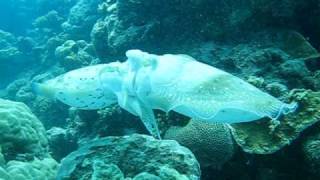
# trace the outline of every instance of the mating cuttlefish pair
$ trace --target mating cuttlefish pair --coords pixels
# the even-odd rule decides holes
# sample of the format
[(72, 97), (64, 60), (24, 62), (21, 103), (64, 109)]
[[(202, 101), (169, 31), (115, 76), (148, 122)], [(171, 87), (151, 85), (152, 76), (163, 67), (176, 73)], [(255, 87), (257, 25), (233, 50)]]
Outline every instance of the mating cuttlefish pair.
[(287, 104), (264, 92), (244, 81), (226, 72), (200, 62), (187, 55), (175, 55), (171, 54), (159, 55), (151, 54), (138, 50), (130, 50), (126, 52), (127, 61), (123, 62), (115, 62), (90, 66), (74, 70), (42, 83), (33, 83), (33, 90), (39, 94), (59, 100), (68, 105), (85, 110), (100, 109), (113, 104), (118, 103), (120, 107), (128, 111), (134, 115), (139, 116), (148, 131), (155, 137), (160, 138), (158, 127), (154, 116), (153, 109), (159, 109), (166, 112), (173, 111), (192, 118), (212, 122), (233, 123), (253, 121), (266, 117), (276, 119), (280, 116), (294, 111), (298, 107), (296, 103)]

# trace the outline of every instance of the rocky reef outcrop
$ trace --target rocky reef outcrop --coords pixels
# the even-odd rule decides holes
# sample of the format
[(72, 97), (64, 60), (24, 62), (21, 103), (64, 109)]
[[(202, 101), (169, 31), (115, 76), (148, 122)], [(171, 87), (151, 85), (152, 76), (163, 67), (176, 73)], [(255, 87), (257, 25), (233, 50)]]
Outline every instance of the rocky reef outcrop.
[(95, 23), (99, 16), (97, 12), (97, 8), (99, 3), (103, 1), (99, 0), (79, 0), (70, 10), (69, 15), (67, 21), (62, 24), (63, 31), (67, 34), (69, 39), (80, 40), (88, 40), (90, 37), (90, 32), (94, 23)]
[(57, 180), (64, 179), (86, 179), (90, 178), (105, 179), (132, 179), (136, 180), (143, 179), (182, 179), (196, 180), (200, 179), (200, 168), (198, 163), (191, 151), (174, 141), (166, 140), (157, 140), (152, 137), (148, 136), (134, 134), (134, 135), (118, 137), (107, 137), (92, 141), (82, 145), (78, 150), (73, 152), (65, 158), (63, 160), (57, 176)]
[(89, 44), (82, 40), (80, 40), (76, 42), (72, 40), (66, 40), (62, 45), (57, 47), (55, 51), (55, 55), (58, 60), (59, 58), (59, 61), (62, 67), (67, 71), (78, 68), (86, 66), (91, 65), (98, 62), (99, 61), (94, 59), (94, 52), (95, 54), (93, 47)]
[(5, 100), (1, 99), (1, 110), (0, 115), (1, 119), (1, 141), (2, 153), (10, 155), (11, 154), (14, 156), (21, 153), (21, 154), (28, 153), (38, 156), (42, 157), (48, 153), (48, 143), (45, 130), (41, 122), (33, 115), (28, 107), (22, 103)]
[(307, 168), (308, 172), (314, 174), (318, 179), (320, 176), (320, 142), (319, 125), (315, 127), (312, 133), (305, 138), (304, 137), (303, 142), (301, 146), (301, 150), (303, 153), (303, 157), (304, 161), (306, 164), (306, 170)]
[[(1, 67), (0, 75), (0, 79), (1, 83), (0, 88), (4, 88), (4, 85), (7, 85), (10, 81), (14, 80), (19, 72), (20, 71), (26, 67), (31, 60), (30, 56), (25, 52), (24, 51), (22, 46), (24, 45), (26, 49), (27, 48), (31, 48), (26, 46), (32, 46), (32, 42), (25, 42), (25, 44), (22, 43), (23, 39), (22, 38), (18, 38), (12, 34), (8, 32), (2, 31), (0, 28), (0, 69)], [(27, 40), (25, 41), (31, 41), (29, 40), (31, 39)]]
[(267, 120), (250, 123), (241, 123), (232, 125), (234, 137), (237, 143), (241, 146), (243, 150), (249, 153), (264, 154), (268, 154), (273, 153), (277, 151), (287, 145), (290, 145), (292, 141), (299, 137), (302, 132), (307, 128), (311, 126), (320, 120), (320, 101), (319, 92), (315, 92), (308, 90), (294, 90), (290, 95), (292, 99), (299, 103), (299, 108), (296, 113), (291, 114), (287, 115), (277, 123), (277, 122)]
[(45, 130), (41, 122), (34, 116), (26, 105), (22, 103), (0, 99), (0, 128), (1, 132), (0, 139), (0, 177), (8, 180), (25, 179), (33, 179), (37, 180), (48, 179), (54, 179), (59, 164), (50, 156), (49, 151), (48, 141)]

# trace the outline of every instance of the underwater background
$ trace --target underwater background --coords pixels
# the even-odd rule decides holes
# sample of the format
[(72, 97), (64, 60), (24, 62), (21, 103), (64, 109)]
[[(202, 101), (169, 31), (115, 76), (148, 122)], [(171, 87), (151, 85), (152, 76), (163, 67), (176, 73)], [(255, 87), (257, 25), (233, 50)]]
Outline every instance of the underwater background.
[[(320, 53), (320, 0), (0, 0), (0, 180), (44, 180), (59, 179), (154, 180), (247, 180), (320, 180)], [(32, 92), (31, 83), (47, 80), (74, 69), (96, 64), (127, 60), (124, 53), (130, 49), (139, 49), (156, 54), (187, 54), (204, 63), (226, 71), (241, 78), (285, 102), (295, 101), (299, 103), (297, 111), (281, 118), (279, 123), (265, 119), (248, 123), (228, 124), (193, 121), (189, 118), (173, 112), (167, 113), (156, 111), (156, 116), (163, 140), (157, 140), (150, 136), (139, 118), (114, 105), (98, 110), (80, 110), (68, 106), (58, 101), (38, 96)]]

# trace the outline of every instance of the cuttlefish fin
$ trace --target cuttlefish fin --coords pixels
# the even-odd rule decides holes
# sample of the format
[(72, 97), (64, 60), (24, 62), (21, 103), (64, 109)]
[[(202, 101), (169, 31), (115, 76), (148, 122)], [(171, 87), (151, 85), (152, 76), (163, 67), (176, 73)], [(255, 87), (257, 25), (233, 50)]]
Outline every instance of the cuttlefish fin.
[(56, 89), (53, 88), (45, 84), (37, 83), (33, 82), (31, 85), (32, 91), (37, 94), (40, 95), (45, 96), (50, 98), (54, 98), (55, 97)]

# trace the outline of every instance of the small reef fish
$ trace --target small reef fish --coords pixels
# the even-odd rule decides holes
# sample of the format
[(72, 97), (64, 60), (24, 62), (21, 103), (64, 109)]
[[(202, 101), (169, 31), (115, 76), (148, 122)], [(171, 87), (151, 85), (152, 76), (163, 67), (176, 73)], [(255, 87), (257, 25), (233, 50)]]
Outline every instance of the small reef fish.
[(153, 109), (159, 109), (166, 112), (173, 111), (187, 116), (193, 118), (211, 122), (234, 123), (253, 121), (266, 117), (276, 119), (283, 114), (285, 114), (295, 111), (298, 103), (287, 104), (262, 91), (241, 79), (226, 72), (200, 62), (187, 55), (177, 54), (154, 55), (140, 50), (130, 50), (126, 52), (127, 60), (123, 63), (117, 62), (95, 65), (73, 70), (43, 83), (33, 83), (33, 89), (37, 94), (56, 99), (66, 104), (77, 108), (86, 110), (99, 109), (117, 103), (121, 107), (134, 115), (139, 116), (148, 131), (155, 137), (160, 138), (158, 127), (154, 116)]

